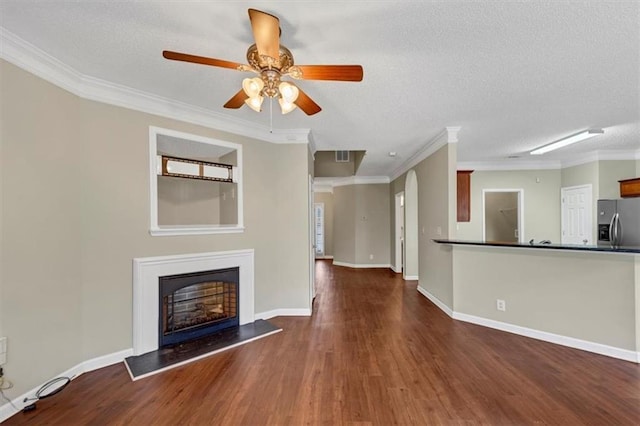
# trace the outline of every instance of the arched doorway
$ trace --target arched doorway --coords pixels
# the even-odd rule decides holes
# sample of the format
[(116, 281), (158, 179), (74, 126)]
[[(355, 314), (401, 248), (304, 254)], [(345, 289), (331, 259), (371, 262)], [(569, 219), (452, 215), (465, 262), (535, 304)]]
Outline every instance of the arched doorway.
[(410, 170), (407, 174), (405, 182), (405, 204), (404, 208), (405, 216), (404, 255), (404, 261), (403, 278), (407, 280), (417, 280), (419, 268), (418, 245), (418, 184), (416, 174), (414, 170)]

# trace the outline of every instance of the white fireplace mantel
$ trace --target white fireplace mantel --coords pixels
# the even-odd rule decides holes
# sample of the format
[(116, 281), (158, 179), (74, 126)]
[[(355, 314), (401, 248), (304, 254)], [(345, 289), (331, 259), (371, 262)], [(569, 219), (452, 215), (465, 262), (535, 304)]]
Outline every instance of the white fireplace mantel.
[(239, 308), (240, 312), (239, 319), (240, 325), (254, 322), (254, 249), (243, 250), (175, 255), (157, 257), (133, 258), (133, 355), (140, 355), (158, 349), (159, 293), (159, 278), (163, 276), (213, 270), (234, 267), (239, 267), (240, 283), (239, 287), (240, 301)]

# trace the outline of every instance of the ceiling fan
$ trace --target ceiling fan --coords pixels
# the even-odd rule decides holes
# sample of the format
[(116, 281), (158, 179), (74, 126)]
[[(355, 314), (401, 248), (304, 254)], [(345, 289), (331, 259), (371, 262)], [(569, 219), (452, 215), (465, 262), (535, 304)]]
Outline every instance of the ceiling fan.
[(294, 79), (346, 81), (363, 81), (363, 68), (359, 65), (295, 65), (292, 53), (280, 43), (281, 30), (276, 16), (254, 9), (248, 11), (255, 41), (249, 48), (246, 54), (248, 65), (217, 59), (170, 51), (162, 51), (165, 59), (188, 62), (252, 72), (259, 75), (257, 77), (244, 79), (241, 90), (225, 103), (224, 108), (238, 109), (245, 104), (260, 113), (264, 97), (278, 98), (283, 115), (298, 107), (308, 115), (313, 115), (322, 110), (314, 101), (294, 84), (281, 78), (290, 77)]

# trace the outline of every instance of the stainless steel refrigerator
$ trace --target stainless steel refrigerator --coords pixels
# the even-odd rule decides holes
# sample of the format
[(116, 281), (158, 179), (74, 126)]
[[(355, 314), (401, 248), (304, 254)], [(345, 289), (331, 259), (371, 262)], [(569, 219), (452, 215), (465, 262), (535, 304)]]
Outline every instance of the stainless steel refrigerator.
[(627, 199), (598, 200), (598, 244), (610, 244), (614, 246), (640, 246), (640, 198), (625, 198)]

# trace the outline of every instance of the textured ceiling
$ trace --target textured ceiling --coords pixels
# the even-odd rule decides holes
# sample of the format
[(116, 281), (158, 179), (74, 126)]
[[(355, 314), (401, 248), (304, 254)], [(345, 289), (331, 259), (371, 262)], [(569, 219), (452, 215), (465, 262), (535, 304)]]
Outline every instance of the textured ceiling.
[[(259, 114), (245, 107), (239, 110), (225, 110), (222, 106), (240, 87), (247, 74), (231, 70), (163, 60), (161, 52), (165, 49), (245, 63), (246, 48), (253, 42), (247, 11), (250, 6), (279, 16), (282, 29), (281, 42), (292, 51), (297, 64), (362, 64), (365, 78), (361, 83), (302, 81), (298, 85), (324, 109), (310, 118), (298, 110), (282, 117), (274, 108), (273, 125), (275, 129), (310, 128), (318, 150), (364, 150), (368, 151), (357, 175), (389, 175), (446, 126), (459, 126), (458, 161), (493, 161), (524, 154), (533, 148), (591, 127), (604, 127), (605, 135), (534, 160), (567, 160), (593, 150), (631, 150), (640, 148), (640, 2), (502, 2), (332, 1), (328, 2), (156, 1), (132, 2), (122, 1), (0, 1), (0, 23), (2, 27), (83, 74), (172, 99), (269, 127), (269, 110)], [(388, 157), (388, 151), (398, 152), (395, 158)]]

